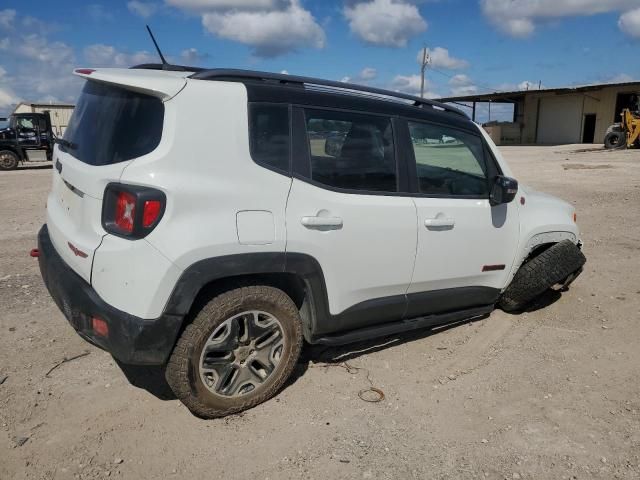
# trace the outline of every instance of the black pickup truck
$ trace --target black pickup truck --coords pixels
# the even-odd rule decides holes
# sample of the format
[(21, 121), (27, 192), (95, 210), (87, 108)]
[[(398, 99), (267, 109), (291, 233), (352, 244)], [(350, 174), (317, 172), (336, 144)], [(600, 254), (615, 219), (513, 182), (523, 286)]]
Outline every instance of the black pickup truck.
[(1, 121), (8, 122), (8, 127), (0, 129), (0, 170), (14, 170), (20, 162), (31, 162), (28, 152), (32, 150), (45, 151), (47, 160), (51, 160), (55, 138), (52, 130), (49, 112), (43, 113), (20, 113), (11, 115), (8, 119), (2, 117)]

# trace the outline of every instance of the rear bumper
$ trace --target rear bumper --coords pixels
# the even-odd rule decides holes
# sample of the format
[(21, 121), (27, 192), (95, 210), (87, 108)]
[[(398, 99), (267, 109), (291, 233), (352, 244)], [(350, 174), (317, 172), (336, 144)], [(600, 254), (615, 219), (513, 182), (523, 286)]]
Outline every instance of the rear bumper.
[[(78, 275), (64, 262), (51, 243), (46, 224), (38, 233), (39, 264), (43, 280), (49, 292), (57, 305), (78, 334), (91, 343), (109, 352), (119, 361), (129, 364), (160, 365), (166, 362), (173, 348), (183, 320), (182, 316), (165, 314), (156, 319), (148, 320), (131, 315), (114, 308), (102, 300), (88, 283)], [(92, 317), (98, 317), (108, 324), (108, 336), (101, 336), (94, 332), (92, 325)]]

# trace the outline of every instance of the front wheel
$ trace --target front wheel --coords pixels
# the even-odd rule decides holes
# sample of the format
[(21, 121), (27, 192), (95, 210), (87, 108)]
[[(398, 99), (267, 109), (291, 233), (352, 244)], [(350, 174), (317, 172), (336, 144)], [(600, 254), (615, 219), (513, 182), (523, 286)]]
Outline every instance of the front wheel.
[(627, 141), (626, 132), (622, 131), (612, 131), (607, 134), (605, 138), (604, 143), (606, 149), (619, 149), (627, 147)]
[(167, 365), (165, 373), (167, 381), (175, 394), (189, 409), (194, 415), (204, 418), (214, 418), (236, 413), (253, 407), (272, 397), (283, 385), (295, 367), (302, 347), (302, 326), (298, 310), (292, 300), (281, 290), (266, 286), (250, 286), (231, 290), (212, 299), (203, 307), (180, 337)]
[(19, 162), (19, 158), (13, 151), (7, 150), (0, 150), (0, 170), (8, 171), (9, 170), (13, 170), (17, 168)]

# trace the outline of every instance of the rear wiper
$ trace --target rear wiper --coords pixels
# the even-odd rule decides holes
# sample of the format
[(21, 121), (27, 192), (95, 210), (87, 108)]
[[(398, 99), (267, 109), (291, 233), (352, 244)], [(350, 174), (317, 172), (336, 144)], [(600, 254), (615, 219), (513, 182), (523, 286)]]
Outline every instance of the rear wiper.
[(77, 144), (70, 142), (67, 140), (59, 138), (54, 138), (54, 143), (58, 144), (64, 147), (72, 150), (77, 148)]

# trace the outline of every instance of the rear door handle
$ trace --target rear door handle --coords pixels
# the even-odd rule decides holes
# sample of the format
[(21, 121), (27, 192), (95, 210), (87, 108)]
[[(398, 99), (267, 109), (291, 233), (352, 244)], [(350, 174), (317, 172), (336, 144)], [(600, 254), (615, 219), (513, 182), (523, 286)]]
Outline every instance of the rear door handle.
[(310, 216), (306, 216), (301, 219), (301, 224), (308, 228), (332, 228), (337, 229), (343, 227), (343, 219), (339, 217), (332, 217)]
[(453, 228), (455, 224), (455, 220), (452, 218), (426, 218), (424, 223), (427, 228), (432, 227), (448, 227)]

